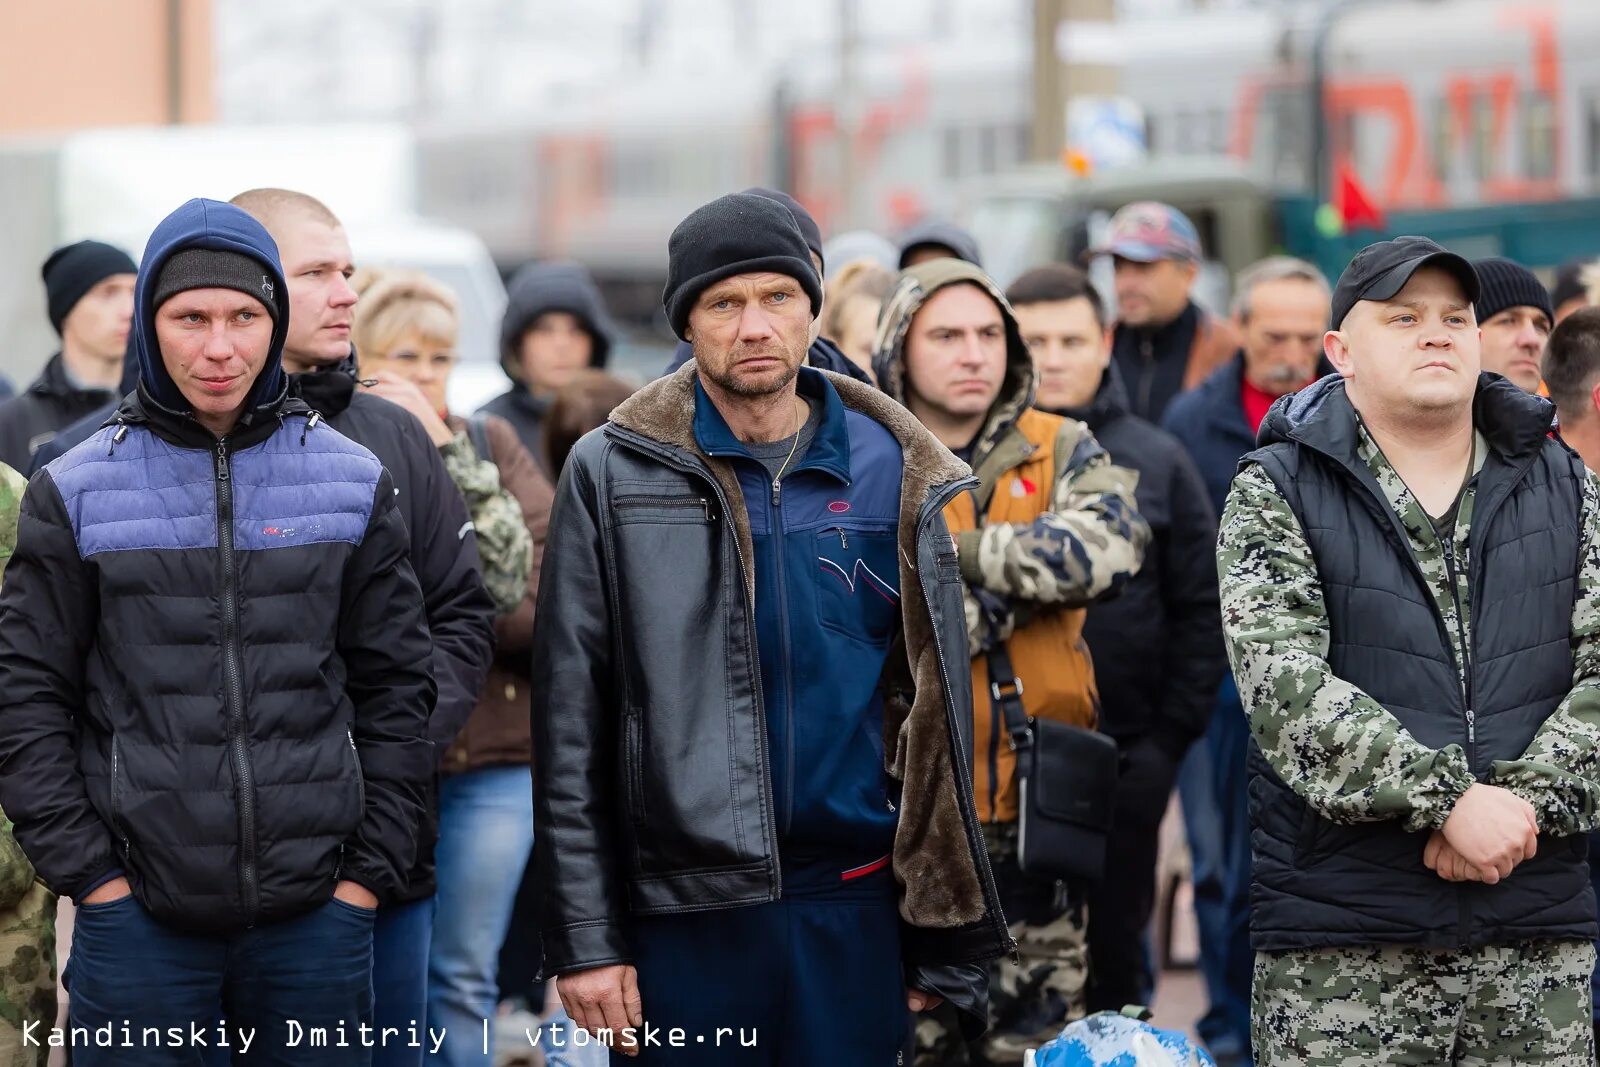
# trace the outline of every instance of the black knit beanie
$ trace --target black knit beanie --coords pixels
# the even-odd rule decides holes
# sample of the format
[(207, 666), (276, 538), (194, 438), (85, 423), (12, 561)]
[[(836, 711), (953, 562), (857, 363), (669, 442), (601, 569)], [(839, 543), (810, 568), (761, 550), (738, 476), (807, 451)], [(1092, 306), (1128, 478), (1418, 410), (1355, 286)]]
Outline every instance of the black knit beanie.
[(695, 210), (678, 225), (669, 239), (669, 271), (662, 302), (669, 322), (678, 338), (686, 340), (689, 314), (700, 294), (712, 284), (739, 274), (771, 272), (789, 275), (797, 280), (810, 299), (812, 317), (819, 315), (822, 304), (821, 282), (810, 259), (808, 246), (787, 206), (761, 195), (741, 193), (724, 196)]
[(1481, 324), (1508, 308), (1524, 306), (1540, 309), (1554, 322), (1554, 313), (1549, 292), (1532, 272), (1515, 261), (1501, 257), (1492, 257), (1473, 261), (1472, 266), (1479, 279), (1480, 293), (1474, 308), (1477, 320)]
[(757, 186), (742, 191), (748, 194), (763, 196), (783, 204), (788, 210), (796, 223), (809, 250), (814, 253), (819, 261), (824, 261), (822, 236), (818, 223), (805, 207), (791, 195), (780, 190)]
[(202, 248), (188, 248), (173, 255), (162, 264), (154, 289), (151, 307), (157, 310), (169, 299), (181, 292), (204, 288), (225, 288), (245, 293), (260, 301), (269, 316), (275, 321), (278, 315), (271, 272), (263, 264), (246, 254), (225, 250)]
[(111, 245), (91, 240), (84, 240), (58, 249), (47, 258), (41, 272), (46, 289), (48, 314), (51, 322), (58, 334), (62, 331), (64, 320), (80, 300), (98, 283), (116, 274), (135, 274), (138, 268), (127, 253)]

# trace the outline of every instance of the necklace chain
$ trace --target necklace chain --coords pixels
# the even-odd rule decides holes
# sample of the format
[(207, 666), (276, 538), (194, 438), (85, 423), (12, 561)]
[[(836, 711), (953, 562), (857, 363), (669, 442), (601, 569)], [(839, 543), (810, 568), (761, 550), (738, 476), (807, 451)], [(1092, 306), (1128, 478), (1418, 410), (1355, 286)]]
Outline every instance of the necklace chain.
[(794, 456), (797, 449), (800, 424), (799, 412), (797, 408), (795, 412), (793, 440), (790, 451), (783, 464), (774, 478), (775, 482), (780, 480)]

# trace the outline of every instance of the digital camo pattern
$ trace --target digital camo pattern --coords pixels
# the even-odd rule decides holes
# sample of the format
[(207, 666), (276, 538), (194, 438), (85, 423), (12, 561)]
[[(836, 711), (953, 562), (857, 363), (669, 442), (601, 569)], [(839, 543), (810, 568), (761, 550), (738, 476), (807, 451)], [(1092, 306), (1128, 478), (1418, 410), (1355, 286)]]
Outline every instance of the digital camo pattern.
[(1600, 528), (1600, 485), (1592, 471), (1584, 482), (1582, 517), (1584, 534), (1571, 626), (1574, 660), (1574, 688), (1541, 727), (1520, 760), (1495, 762), (1491, 768), (1490, 781), (1517, 793), (1534, 806), (1541, 833), (1567, 835), (1591, 831), (1600, 825)]
[(527, 582), (532, 563), (533, 542), (518, 502), (501, 484), (498, 469), (493, 462), (479, 457), (466, 433), (457, 433), (451, 442), (440, 450), (449, 477), (463, 495), (473, 522), (484, 584), (500, 614), (508, 614), (516, 610), (527, 593)]
[[(1411, 831), (1440, 826), (1462, 791), (1472, 782), (1464, 752), (1455, 744), (1435, 753), (1414, 740), (1393, 716), (1360, 690), (1334, 677), (1326, 662), (1328, 632), (1318, 576), (1300, 525), (1264, 470), (1252, 464), (1235, 477), (1221, 524), (1218, 559), (1227, 647), (1256, 740), (1274, 770), (1327, 819), (1341, 823), (1400, 818)], [(1592, 474), (1585, 481), (1582, 508), (1585, 538), (1571, 625), (1575, 656), (1574, 688), (1540, 729), (1521, 760), (1494, 763), (1487, 780), (1515, 791), (1535, 806), (1542, 833), (1563, 836), (1594, 829), (1600, 807), (1600, 545), (1595, 524), (1600, 514), (1600, 488)], [(1405, 529), (1447, 631), (1459, 669), (1465, 670), (1460, 635), (1470, 641), (1472, 608), (1466, 564), (1475, 490), (1470, 484), (1463, 491), (1450, 545), (1458, 580), (1452, 597), (1445, 550), (1424, 510), (1362, 426), (1358, 449)], [(1480, 462), (1487, 448), (1479, 438), (1476, 449)]]
[(1400, 818), (1411, 831), (1440, 825), (1472, 780), (1464, 751), (1456, 744), (1436, 752), (1416, 741), (1390, 712), (1362, 690), (1335, 676), (1327, 661), (1330, 639), (1321, 585), (1309, 545), (1296, 518), (1264, 470), (1251, 464), (1235, 477), (1220, 521), (1218, 563), (1224, 631), (1237, 686), (1256, 741), (1274, 772), (1323, 817), (1342, 824)]
[(1409, 946), (1324, 949), (1258, 954), (1254, 971), (1252, 1033), (1256, 1067), (1371, 1067), (1375, 1065), (1490, 1065), (1537, 1064), (1552, 1067), (1592, 1067), (1595, 1058), (1588, 983), (1595, 964), (1595, 949), (1589, 942), (1547, 941), (1460, 951)]
[(23, 476), (8, 466), (0, 463), (0, 571), (8, 563), (16, 543), (21, 500), (27, 484)]
[[(44, 1067), (49, 1048), (24, 1048), (22, 1037), (24, 1024), (37, 1020), (36, 1033), (46, 1032), (56, 1019), (55, 934), (56, 898), (37, 878), (34, 870), (15, 838), (11, 822), (0, 811), (0, 1067)], [(10, 468), (0, 464), (0, 569), (8, 562), (15, 548), (21, 498), (27, 482)]]

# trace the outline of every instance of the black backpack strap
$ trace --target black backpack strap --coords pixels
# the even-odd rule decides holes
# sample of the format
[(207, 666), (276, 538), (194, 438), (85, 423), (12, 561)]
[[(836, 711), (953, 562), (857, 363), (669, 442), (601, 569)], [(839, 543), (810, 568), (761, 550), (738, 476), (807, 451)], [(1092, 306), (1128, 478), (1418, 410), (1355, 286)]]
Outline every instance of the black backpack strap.
[(493, 452), (488, 434), (487, 423), (488, 416), (480, 412), (467, 417), (467, 434), (479, 459), (488, 462), (494, 462)]

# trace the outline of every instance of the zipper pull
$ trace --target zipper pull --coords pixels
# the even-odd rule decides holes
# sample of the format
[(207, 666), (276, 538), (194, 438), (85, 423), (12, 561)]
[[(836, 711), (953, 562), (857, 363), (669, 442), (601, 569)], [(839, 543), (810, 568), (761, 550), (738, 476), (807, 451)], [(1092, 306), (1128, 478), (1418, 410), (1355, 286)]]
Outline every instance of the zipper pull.
[(841, 547), (843, 551), (848, 551), (848, 540), (846, 531), (842, 528), (838, 529), (841, 539)]
[(781, 493), (781, 477), (773, 480), (772, 504), (775, 508), (780, 506), (781, 501), (780, 497)]
[(1466, 719), (1468, 727), (1468, 733), (1469, 743), (1475, 744), (1475, 712), (1470, 708), (1466, 710)]
[(702, 497), (699, 502), (703, 509), (706, 523), (710, 523), (714, 521), (714, 516), (708, 498)]
[(229, 477), (229, 471), (226, 447), (226, 438), (219, 438), (217, 445), (217, 458), (216, 465), (218, 479), (226, 481)]

